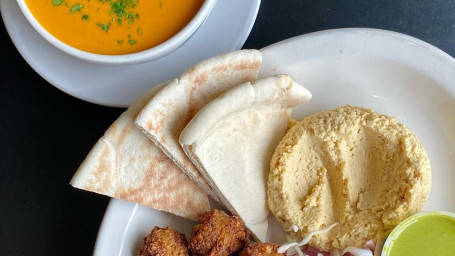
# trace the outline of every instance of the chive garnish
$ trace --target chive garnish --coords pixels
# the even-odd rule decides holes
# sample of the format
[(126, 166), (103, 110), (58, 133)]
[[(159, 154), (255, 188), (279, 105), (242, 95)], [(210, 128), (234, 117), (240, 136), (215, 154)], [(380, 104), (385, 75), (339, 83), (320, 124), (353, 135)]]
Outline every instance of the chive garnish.
[(118, 45), (119, 44), (122, 44), (123, 42), (123, 40), (117, 40)]
[(77, 11), (79, 11), (85, 6), (81, 4), (74, 4), (71, 8), (69, 14), (71, 14)]
[(142, 33), (141, 28), (138, 28), (137, 31), (138, 35), (141, 35)]
[(54, 6), (60, 6), (63, 2), (63, 0), (53, 0), (52, 3)]
[(89, 15), (84, 14), (84, 16), (83, 14), (81, 18), (84, 20), (89, 21)]

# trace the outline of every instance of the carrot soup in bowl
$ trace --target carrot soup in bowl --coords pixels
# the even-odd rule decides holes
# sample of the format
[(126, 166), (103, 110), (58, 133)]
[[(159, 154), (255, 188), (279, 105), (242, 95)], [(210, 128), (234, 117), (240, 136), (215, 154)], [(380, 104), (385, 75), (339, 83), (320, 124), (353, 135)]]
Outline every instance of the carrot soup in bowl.
[(189, 38), (205, 20), (213, 8), (216, 0), (17, 0), (22, 11), (29, 22), (43, 37), (58, 48), (72, 55), (86, 60), (103, 63), (137, 63), (159, 58), (175, 50)]

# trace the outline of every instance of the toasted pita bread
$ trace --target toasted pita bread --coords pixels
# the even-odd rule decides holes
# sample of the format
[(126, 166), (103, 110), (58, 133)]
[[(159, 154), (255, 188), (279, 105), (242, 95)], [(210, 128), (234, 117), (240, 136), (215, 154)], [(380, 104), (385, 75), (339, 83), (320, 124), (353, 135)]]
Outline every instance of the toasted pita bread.
[(268, 176), (270, 159), (276, 147), (286, 131), (291, 110), (295, 106), (311, 99), (311, 93), (303, 87), (295, 83), (286, 75), (279, 75), (243, 84), (231, 90), (209, 103), (194, 117), (181, 134), (180, 142), (185, 152), (198, 168), (209, 183), (218, 193), (221, 200), (230, 211), (239, 215), (255, 237), (261, 241), (265, 241), (267, 232), (269, 211), (266, 200), (266, 183)]
[(96, 144), (73, 177), (70, 183), (74, 187), (133, 202), (180, 216), (193, 220), (197, 220), (199, 216), (207, 211), (210, 207), (207, 195), (134, 125), (134, 120), (138, 113), (151, 97), (153, 97), (167, 82), (151, 90), (130, 106), (110, 127)]
[(227, 54), (208, 59), (194, 66), (183, 74), (178, 81), (171, 82), (152, 98), (148, 104), (144, 108), (136, 119), (136, 125), (157, 145), (188, 175), (202, 188), (215, 199), (219, 201), (216, 194), (204, 179), (197, 169), (187, 157), (180, 146), (178, 140), (181, 132), (194, 115), (207, 103), (221, 94), (239, 84), (256, 79), (258, 73), (261, 65), (261, 55), (259, 51), (255, 50), (243, 50), (231, 52)]

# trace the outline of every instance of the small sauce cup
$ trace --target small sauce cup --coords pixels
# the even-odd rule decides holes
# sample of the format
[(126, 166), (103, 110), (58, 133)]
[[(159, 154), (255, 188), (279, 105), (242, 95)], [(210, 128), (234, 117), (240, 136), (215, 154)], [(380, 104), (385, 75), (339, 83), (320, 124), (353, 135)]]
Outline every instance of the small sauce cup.
[(387, 239), (382, 250), (381, 256), (425, 256), (430, 255), (434, 256), (443, 255), (455, 255), (455, 214), (453, 213), (441, 211), (430, 211), (416, 214), (406, 219), (396, 226)]

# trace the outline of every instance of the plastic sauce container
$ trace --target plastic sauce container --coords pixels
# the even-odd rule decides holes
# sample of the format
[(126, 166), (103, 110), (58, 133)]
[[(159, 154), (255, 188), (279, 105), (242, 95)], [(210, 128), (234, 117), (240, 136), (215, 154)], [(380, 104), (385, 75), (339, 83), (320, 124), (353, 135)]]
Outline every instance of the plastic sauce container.
[(411, 216), (403, 221), (391, 232), (384, 245), (381, 256), (429, 256), (427, 255), (436, 256), (455, 256), (455, 214), (441, 211), (432, 211), (430, 212), (424, 212)]

